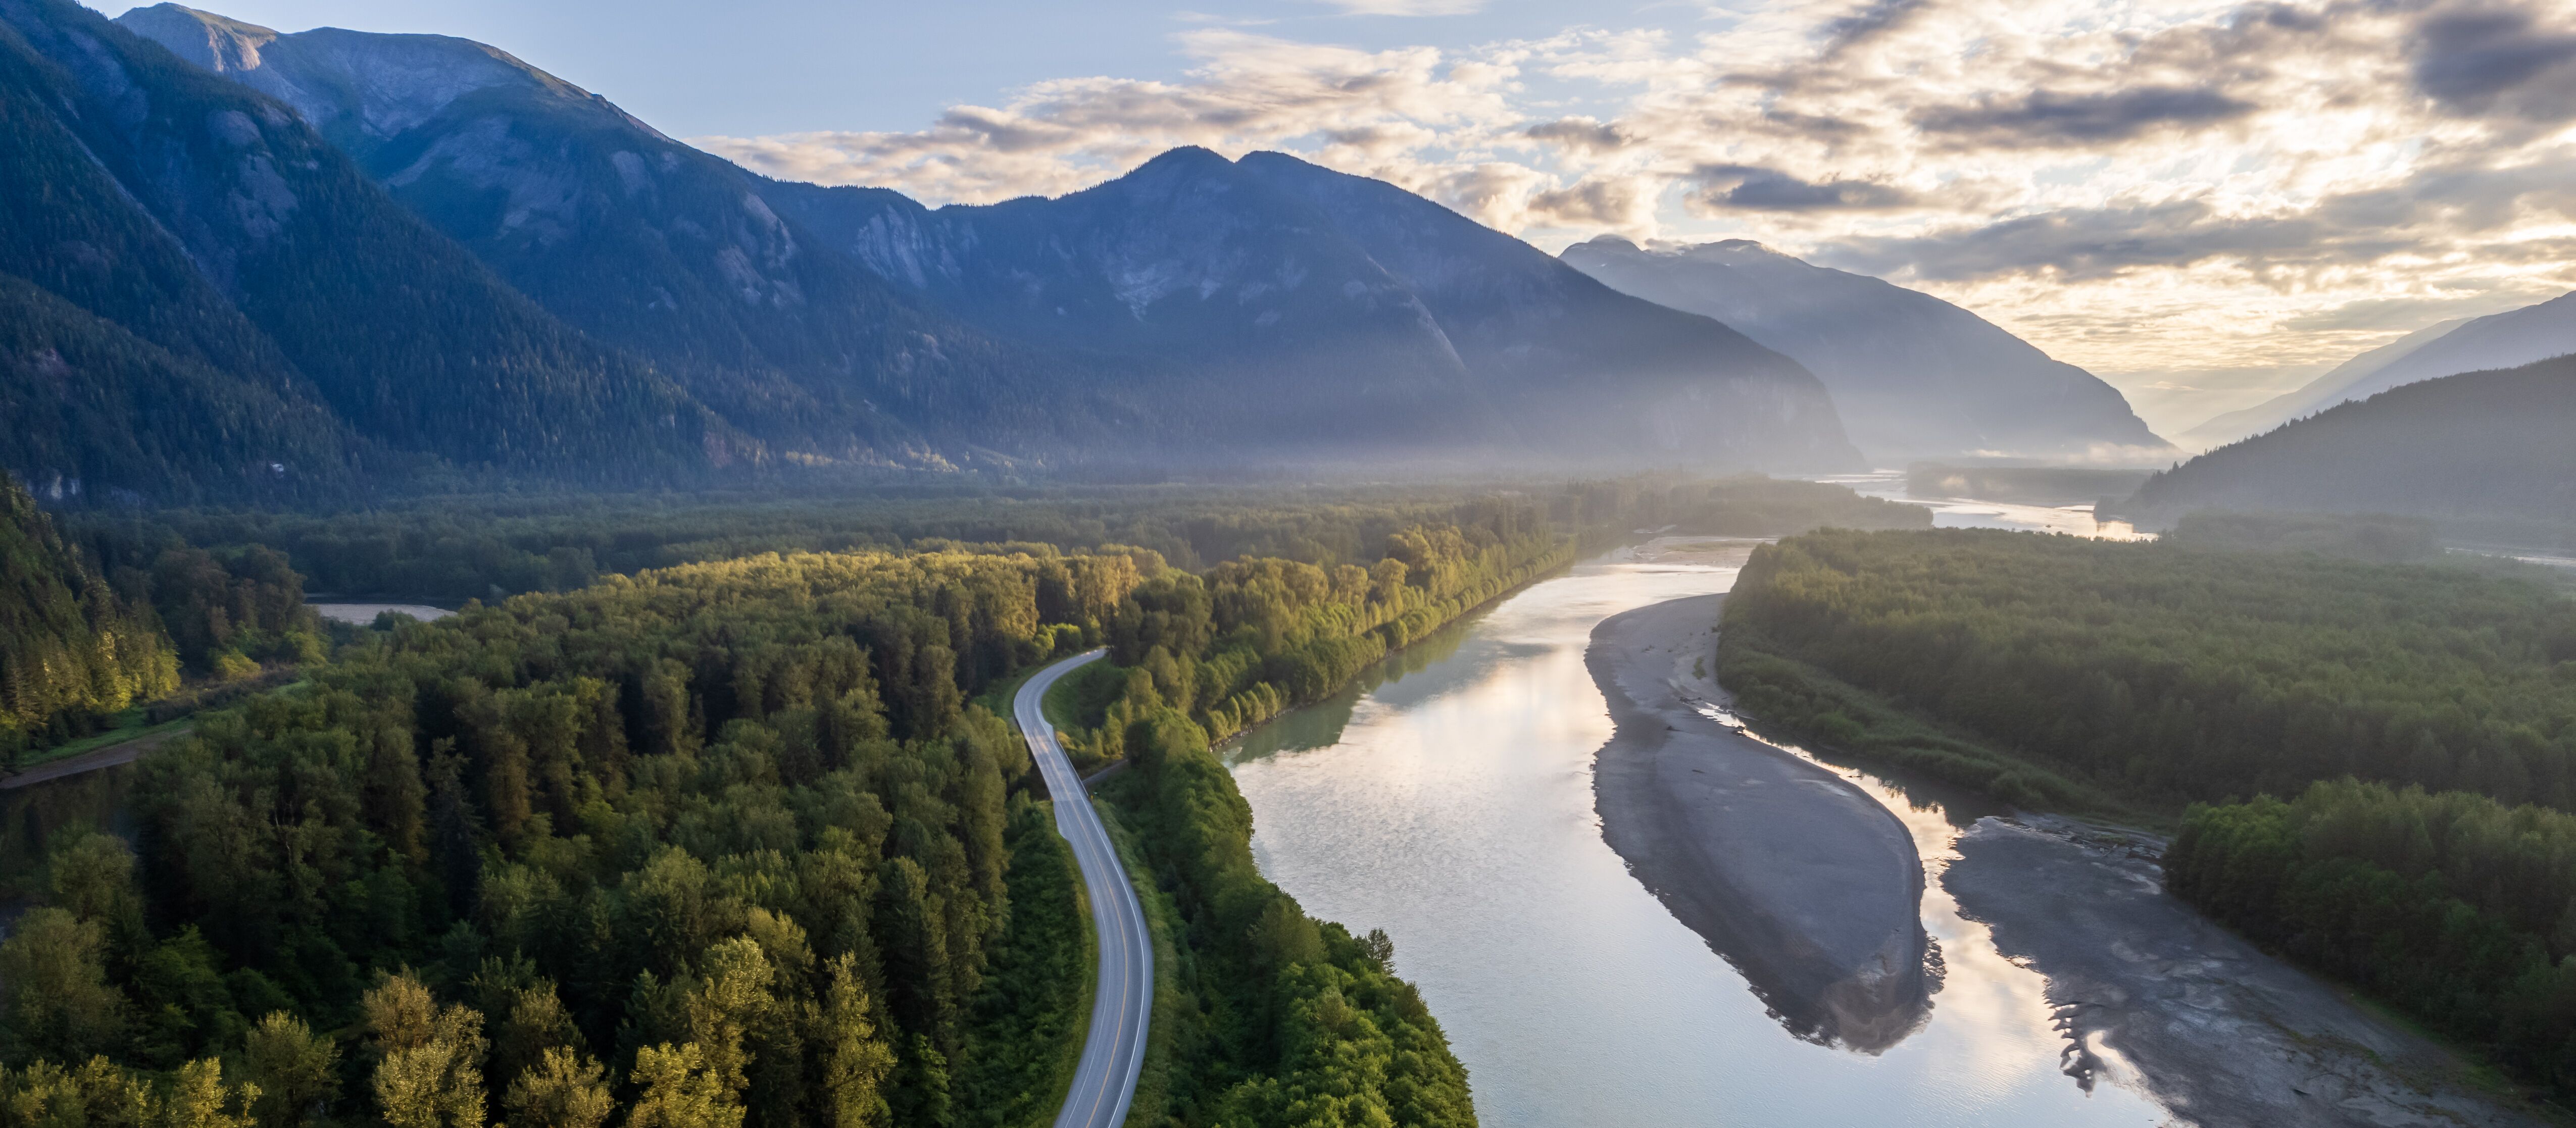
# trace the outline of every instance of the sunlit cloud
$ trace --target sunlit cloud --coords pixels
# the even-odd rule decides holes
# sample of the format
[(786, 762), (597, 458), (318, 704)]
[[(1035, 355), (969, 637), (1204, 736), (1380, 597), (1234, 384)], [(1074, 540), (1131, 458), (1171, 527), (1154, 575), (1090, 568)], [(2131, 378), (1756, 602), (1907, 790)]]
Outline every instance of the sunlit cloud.
[[(1075, 77), (1032, 85), (994, 106), (955, 106), (925, 130), (698, 139), (705, 146), (773, 176), (892, 187), (940, 204), (1085, 188), (1178, 144), (1200, 144), (1232, 156), (1267, 147), (1398, 184), (1551, 249), (1606, 230), (1641, 239), (1750, 238), (1820, 262), (1883, 276), (1954, 299), (2064, 358), (2109, 373), (2256, 373), (2327, 363), (2436, 320), (2541, 300), (2576, 286), (2576, 13), (2554, 0), (2226, 2), (2222, 0), (1774, 0), (1716, 21), (1637, 29), (1590, 27), (1464, 49), (1366, 50), (1202, 26), (1177, 37), (1192, 67), (1174, 81)], [(1365, 0), (1340, 8), (1428, 15), (1460, 4)]]
[(1325, 4), (1349, 14), (1409, 17), (1451, 16), (1469, 14), (1482, 9), (1485, 0), (1319, 0)]

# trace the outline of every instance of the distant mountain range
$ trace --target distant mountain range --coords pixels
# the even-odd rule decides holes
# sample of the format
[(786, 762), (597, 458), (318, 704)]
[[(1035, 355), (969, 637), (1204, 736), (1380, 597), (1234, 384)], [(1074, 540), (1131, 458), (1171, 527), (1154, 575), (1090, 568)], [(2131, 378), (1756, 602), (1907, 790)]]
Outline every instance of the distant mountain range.
[[(112, 24), (65, 0), (0, 0), (10, 148), (0, 155), (0, 300), (10, 304), (0, 401), (70, 425), (0, 440), (0, 459), (57, 500), (110, 494), (146, 502), (314, 494), (387, 479), (444, 482), (485, 475), (673, 483), (818, 466), (1198, 467), (1824, 470), (1859, 463), (1823, 386), (1795, 362), (1711, 320), (1617, 293), (1529, 246), (1395, 188), (1266, 153), (1231, 162), (1201, 150), (1178, 150), (1102, 187), (1060, 199), (929, 210), (890, 192), (779, 184), (677, 143), (608, 103), (493, 48), (447, 37), (320, 30), (289, 35), (172, 5), (134, 10)], [(116, 267), (114, 286), (84, 280), (100, 258)]]
[(2403, 384), (2359, 401), (2351, 401), (2205, 454), (2149, 479), (2133, 497), (2113, 508), (2120, 515), (2162, 524), (2195, 509), (2379, 513), (2433, 518), (2452, 537), (2565, 548), (2576, 533), (2576, 399), (2576, 357), (2562, 357), (2501, 371), (2477, 372)]
[(1613, 235), (1570, 246), (1561, 259), (1622, 292), (1716, 319), (1799, 361), (1827, 384), (1854, 442), (1880, 463), (1976, 454), (2154, 463), (2176, 453), (2138, 418), (2118, 391), (2079, 367), (2054, 360), (2032, 345), (1958, 306), (1878, 279), (1820, 267), (1742, 239), (1650, 251)]
[(2343, 402), (2362, 399), (2404, 384), (2467, 372), (2503, 369), (2576, 352), (2576, 292), (2544, 302), (2490, 316), (2444, 321), (2357, 356), (2298, 389), (2249, 408), (2220, 415), (2177, 436), (2185, 446), (2200, 450), (2260, 433)]
[(1800, 366), (1715, 321), (1619, 294), (1521, 242), (1391, 186), (1265, 152), (1232, 162), (1200, 148), (1175, 149), (1114, 182), (1058, 199), (927, 209), (891, 191), (771, 183), (767, 197), (780, 211), (891, 280), (989, 331), (1043, 346), (1162, 361), (1154, 393), (1212, 442), (1257, 452), (1278, 443), (1346, 445), (1354, 454), (1390, 443), (1439, 454), (1550, 464), (1587, 452), (1620, 451), (1635, 465), (1705, 463), (1722, 451), (1751, 466), (1851, 464), (1856, 461), (1821, 387)]
[(108, 21), (68, 0), (0, 0), (0, 407), (37, 424), (0, 433), (0, 459), (53, 503), (296, 500), (504, 480), (675, 485), (846, 468), (1427, 470), (1849, 469), (1864, 460), (1844, 431), (1847, 416), (1874, 457), (2156, 449), (2158, 442), (2107, 386), (1939, 300), (1740, 244), (1659, 256), (1598, 241), (1559, 260), (1406, 191), (1280, 155), (1174, 150), (1107, 184), (1061, 198), (930, 209), (890, 191), (775, 182), (674, 141), (611, 104), (492, 47), (444, 36), (272, 30), (165, 3)]

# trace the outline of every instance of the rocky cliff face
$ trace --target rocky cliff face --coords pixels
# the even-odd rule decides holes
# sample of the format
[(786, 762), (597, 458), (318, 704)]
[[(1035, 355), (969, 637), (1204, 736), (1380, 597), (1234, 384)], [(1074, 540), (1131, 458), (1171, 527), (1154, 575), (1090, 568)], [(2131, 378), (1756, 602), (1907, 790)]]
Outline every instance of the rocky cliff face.
[(1607, 235), (1566, 249), (1561, 259), (1621, 292), (1714, 318), (1805, 365), (1828, 386), (1856, 445), (1880, 463), (1963, 455), (2070, 456), (2149, 461), (2171, 453), (2108, 384), (1952, 304), (1869, 277), (1819, 267), (1741, 239), (1651, 252)]

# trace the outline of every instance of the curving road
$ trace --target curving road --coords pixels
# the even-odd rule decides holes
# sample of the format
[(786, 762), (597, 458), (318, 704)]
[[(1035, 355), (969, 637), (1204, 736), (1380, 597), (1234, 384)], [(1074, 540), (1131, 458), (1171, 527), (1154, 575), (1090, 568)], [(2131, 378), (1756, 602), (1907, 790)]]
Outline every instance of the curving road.
[(1100, 956), (1089, 1033), (1056, 1128), (1117, 1128), (1127, 1116), (1143, 1062), (1153, 991), (1152, 944), (1138, 898), (1078, 776), (1061, 749), (1040, 705), (1046, 692), (1061, 676), (1104, 655), (1097, 649), (1047, 667), (1022, 685), (1014, 701), (1015, 716), (1052, 796), (1058, 829), (1074, 850), (1091, 907)]

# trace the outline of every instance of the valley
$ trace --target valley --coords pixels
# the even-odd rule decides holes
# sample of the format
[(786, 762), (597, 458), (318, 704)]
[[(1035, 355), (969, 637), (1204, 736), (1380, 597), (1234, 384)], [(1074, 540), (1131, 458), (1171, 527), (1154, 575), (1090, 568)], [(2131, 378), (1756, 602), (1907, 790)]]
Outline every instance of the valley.
[(0, 0), (0, 1128), (1574, 1128), (1593, 1125), (2553, 1125), (2576, 1116), (2576, 308), (2563, 225), (2576, 16), (2536, 0), (2400, 5), (1741, 5), (1719, 14), (1460, 0), (1223, 1), (1187, 13), (1087, 6), (339, 6), (248, 0), (223, 12), (125, 0)]

